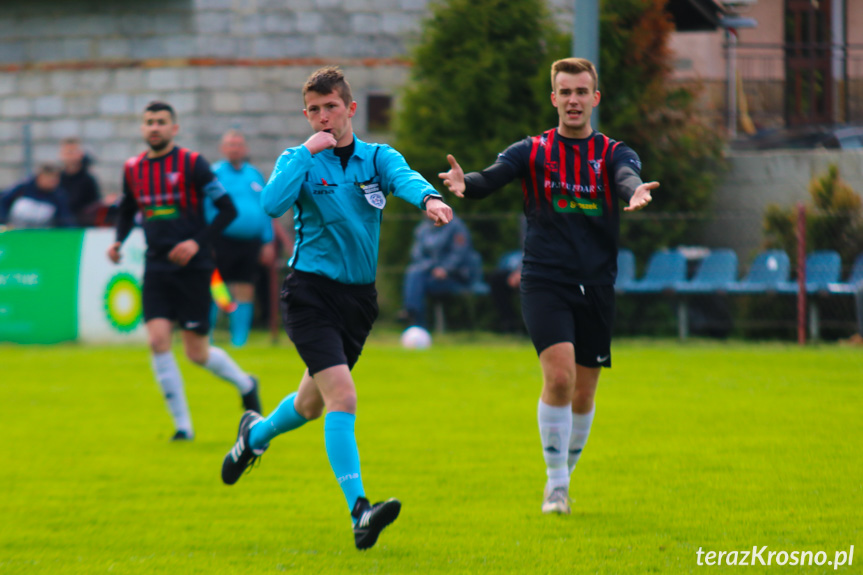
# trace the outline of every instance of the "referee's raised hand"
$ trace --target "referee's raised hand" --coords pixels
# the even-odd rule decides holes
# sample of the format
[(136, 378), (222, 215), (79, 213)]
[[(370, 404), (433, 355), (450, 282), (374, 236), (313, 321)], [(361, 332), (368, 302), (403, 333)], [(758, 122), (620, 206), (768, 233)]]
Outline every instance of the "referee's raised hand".
[(317, 132), (307, 139), (304, 145), (310, 152), (313, 156), (314, 155), (326, 149), (331, 149), (336, 147), (337, 141), (331, 132), (331, 130), (323, 130), (318, 132)]
[(460, 198), (464, 198), (465, 184), (463, 170), (452, 154), (448, 154), (447, 159), (451, 167), (450, 171), (438, 173), (438, 177), (442, 179), (445, 186), (454, 194)]

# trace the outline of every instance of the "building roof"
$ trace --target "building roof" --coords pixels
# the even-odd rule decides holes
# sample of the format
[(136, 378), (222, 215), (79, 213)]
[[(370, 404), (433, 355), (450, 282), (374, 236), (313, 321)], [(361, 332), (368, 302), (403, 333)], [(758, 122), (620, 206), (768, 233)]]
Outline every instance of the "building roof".
[(669, 0), (666, 9), (671, 13), (678, 32), (708, 31), (716, 30), (719, 26), (719, 22), (723, 12), (721, 7), (713, 0)]

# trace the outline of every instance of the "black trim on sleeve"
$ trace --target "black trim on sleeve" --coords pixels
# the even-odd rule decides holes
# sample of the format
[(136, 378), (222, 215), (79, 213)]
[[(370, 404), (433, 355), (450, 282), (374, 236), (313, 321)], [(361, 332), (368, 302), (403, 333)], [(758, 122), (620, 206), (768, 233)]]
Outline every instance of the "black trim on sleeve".
[(464, 197), (474, 199), (482, 199), (509, 183), (518, 177), (517, 169), (510, 163), (498, 160), (494, 164), (479, 172), (472, 172), (465, 175), (465, 190)]
[(134, 226), (134, 217), (138, 209), (137, 203), (130, 191), (124, 191), (122, 199), (118, 209), (117, 225), (116, 230), (115, 241), (121, 243), (125, 241)]
[(222, 233), (237, 216), (238, 212), (230, 196), (226, 194), (213, 201), (214, 205), (219, 211), (211, 223), (207, 226), (193, 238), (200, 246), (207, 244), (216, 236)]

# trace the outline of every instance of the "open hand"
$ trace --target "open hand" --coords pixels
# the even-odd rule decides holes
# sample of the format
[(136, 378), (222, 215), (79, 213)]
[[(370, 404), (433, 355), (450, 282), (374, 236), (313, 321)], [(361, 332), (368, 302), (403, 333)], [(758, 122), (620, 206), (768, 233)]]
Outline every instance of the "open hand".
[(630, 201), (629, 206), (624, 207), (624, 211), (637, 211), (642, 209), (648, 205), (652, 200), (651, 190), (658, 188), (660, 186), (659, 182), (654, 181), (641, 184), (636, 189)]
[(464, 173), (462, 168), (455, 159), (453, 155), (448, 154), (447, 159), (451, 167), (450, 171), (438, 173), (438, 177), (442, 179), (445, 186), (454, 194), (459, 198), (463, 198), (465, 189)]

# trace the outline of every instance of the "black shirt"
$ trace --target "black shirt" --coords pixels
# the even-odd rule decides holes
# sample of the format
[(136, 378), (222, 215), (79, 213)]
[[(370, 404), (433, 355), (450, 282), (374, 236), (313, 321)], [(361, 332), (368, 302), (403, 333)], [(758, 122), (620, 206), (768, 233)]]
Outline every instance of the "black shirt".
[[(176, 146), (170, 153), (155, 159), (148, 158), (146, 152), (128, 160), (124, 168), (123, 200), (120, 208), (121, 218), (128, 218), (136, 209), (142, 213), (142, 222), (147, 244), (146, 258), (148, 267), (160, 269), (178, 269), (179, 267), (168, 260), (167, 255), (178, 243), (190, 239), (201, 240), (207, 225), (204, 215), (204, 190), (215, 178), (208, 162), (198, 153)], [(209, 245), (204, 244), (186, 267), (207, 268), (214, 266)], [(118, 223), (118, 241), (126, 238), (122, 233), (125, 227)]]
[(527, 230), (524, 245), (523, 276), (549, 279), (569, 284), (612, 285), (616, 279), (620, 210), (620, 199), (628, 200), (629, 192), (617, 189), (615, 179), (618, 172), (625, 167), (640, 173), (641, 165), (636, 153), (624, 144), (597, 132), (585, 139), (571, 139), (560, 136), (555, 128), (542, 134), (524, 139), (508, 147), (492, 166), (482, 172), (465, 175), (466, 197), (479, 198), (517, 178), (522, 179)]

